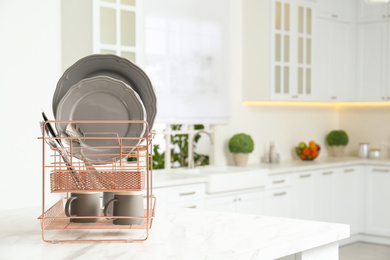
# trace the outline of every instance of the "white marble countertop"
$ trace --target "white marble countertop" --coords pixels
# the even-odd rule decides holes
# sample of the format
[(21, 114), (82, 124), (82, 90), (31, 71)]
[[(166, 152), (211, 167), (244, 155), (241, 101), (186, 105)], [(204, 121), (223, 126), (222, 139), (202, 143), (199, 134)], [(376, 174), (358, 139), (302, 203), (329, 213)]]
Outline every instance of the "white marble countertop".
[[(336, 242), (349, 236), (349, 225), (290, 219), (232, 213), (224, 213), (191, 209), (182, 209), (156, 210), (156, 215), (148, 240), (144, 242), (124, 243), (67, 243), (51, 244), (42, 241), (40, 225), (37, 218), (40, 214), (40, 208), (32, 208), (18, 210), (0, 211), (1, 220), (0, 245), (0, 259), (136, 259), (146, 260), (151, 259), (187, 260), (196, 259), (273, 259)], [(99, 231), (99, 236), (103, 238), (108, 234), (113, 234), (108, 230)], [(80, 230), (75, 230), (77, 237)]]

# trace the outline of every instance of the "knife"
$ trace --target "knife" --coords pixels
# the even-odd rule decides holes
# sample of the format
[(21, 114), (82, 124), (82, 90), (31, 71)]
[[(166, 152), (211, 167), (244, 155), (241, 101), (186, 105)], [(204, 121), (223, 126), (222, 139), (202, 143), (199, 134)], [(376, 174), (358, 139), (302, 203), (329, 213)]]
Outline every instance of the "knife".
[[(52, 127), (50, 123), (46, 123), (47, 126), (49, 131), (53, 137), (57, 137), (56, 133), (55, 133), (53, 128)], [(46, 115), (42, 109), (42, 115), (45, 122), (49, 120), (48, 119)], [(55, 141), (56, 139), (57, 143), (61, 145), (62, 146), (61, 140), (56, 138)]]

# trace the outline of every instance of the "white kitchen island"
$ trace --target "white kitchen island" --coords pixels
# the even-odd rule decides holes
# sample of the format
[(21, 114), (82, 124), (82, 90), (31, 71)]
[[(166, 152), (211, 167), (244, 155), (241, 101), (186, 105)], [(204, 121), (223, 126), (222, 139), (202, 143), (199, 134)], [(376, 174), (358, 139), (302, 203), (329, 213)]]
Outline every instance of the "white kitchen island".
[[(40, 214), (40, 208), (31, 208), (19, 210), (0, 211), (1, 220), (0, 233), (0, 259), (114, 259), (159, 259), (187, 259), (262, 259), (260, 260), (275, 259), (290, 255), (296, 255), (298, 259), (338, 259), (338, 241), (349, 237), (349, 225), (335, 224), (311, 221), (231, 213), (225, 213), (192, 209), (182, 209), (156, 210), (156, 215), (147, 241), (130, 243), (64, 243), (52, 244), (42, 242), (40, 224), (37, 218)], [(106, 230), (98, 230), (95, 235), (102, 239), (108, 234), (113, 235), (114, 231)], [(77, 230), (65, 236), (79, 236), (81, 231)]]

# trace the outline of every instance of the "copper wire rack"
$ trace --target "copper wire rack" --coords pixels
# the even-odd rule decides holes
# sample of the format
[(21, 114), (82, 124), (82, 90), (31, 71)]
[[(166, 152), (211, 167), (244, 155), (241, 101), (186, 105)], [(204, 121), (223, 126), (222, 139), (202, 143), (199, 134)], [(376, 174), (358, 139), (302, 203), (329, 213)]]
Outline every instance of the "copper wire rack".
[[(156, 198), (152, 196), (152, 157), (154, 133), (149, 133), (148, 123), (144, 121), (123, 121), (45, 121), (44, 128), (58, 124), (68, 124), (73, 123), (82, 125), (89, 124), (103, 124), (108, 129), (114, 124), (120, 124), (124, 127), (130, 128), (134, 125), (144, 124), (147, 135), (143, 137), (135, 136), (120, 137), (116, 132), (94, 133), (86, 133), (82, 140), (96, 140), (107, 145), (89, 146), (85, 148), (87, 152), (83, 153), (81, 149), (74, 147), (74, 137), (62, 135), (59, 137), (47, 136), (45, 130), (40, 138), (42, 142), (42, 179), (43, 183), (42, 196), (42, 213), (40, 217), (43, 241), (52, 243), (69, 242), (127, 242), (144, 241), (148, 239), (150, 230), (155, 213)], [(114, 225), (112, 221), (101, 212), (100, 216), (66, 217), (64, 207), (65, 203), (71, 192), (126, 192), (130, 191), (144, 192), (144, 216), (113, 216), (117, 218), (140, 218), (144, 220), (138, 225)], [(94, 236), (90, 230), (120, 230), (127, 231), (131, 233), (119, 234), (107, 231), (105, 235)], [(61, 194), (61, 198), (52, 205), (46, 208), (48, 197), (46, 188), (50, 189), (50, 196)], [(91, 218), (91, 217), (100, 219), (94, 223), (71, 223), (70, 218), (74, 219)], [(48, 239), (45, 231), (54, 231)], [(133, 230), (143, 231), (133, 235)], [(47, 181), (46, 175), (50, 175), (50, 181)], [(72, 231), (76, 232), (73, 236), (68, 233)], [(55, 146), (47, 144), (56, 142)], [(93, 163), (85, 158), (93, 159)], [(94, 161), (95, 157), (102, 158)], [(127, 162), (128, 157), (133, 159)], [(93, 151), (90, 155), (88, 151)], [(49, 183), (50, 187), (45, 187)]]

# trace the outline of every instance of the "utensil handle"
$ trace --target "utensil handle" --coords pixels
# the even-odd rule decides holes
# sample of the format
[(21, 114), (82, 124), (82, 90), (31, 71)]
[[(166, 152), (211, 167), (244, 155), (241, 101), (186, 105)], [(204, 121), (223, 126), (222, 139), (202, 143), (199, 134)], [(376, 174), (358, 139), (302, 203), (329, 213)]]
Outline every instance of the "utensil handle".
[(78, 215), (71, 215), (71, 209), (70, 209), (72, 201), (76, 200), (78, 198), (76, 197), (72, 197), (68, 199), (65, 206), (65, 212), (66, 216), (71, 217), (75, 217)]
[[(105, 204), (103, 212), (105, 217), (106, 215), (107, 217), (107, 212), (110, 204), (116, 201), (118, 201), (118, 199), (114, 198), (110, 200)], [(116, 220), (116, 218), (105, 218), (108, 220)]]
[(77, 171), (75, 171), (71, 165), (71, 164), (67, 158), (64, 154), (68, 154), (67, 153), (63, 153), (65, 152), (61, 149), (57, 149), (58, 152), (61, 156), (65, 163), (67, 167), (67, 168), (71, 173), (72, 178), (76, 185), (79, 189), (84, 189), (84, 185), (82, 183), (79, 179), (77, 175), (78, 175)]
[[(46, 124), (48, 129), (50, 133), (53, 137), (57, 137), (57, 135), (55, 133), (53, 128), (49, 122), (48, 121), (47, 123), (48, 119), (45, 113), (42, 110), (42, 115), (45, 122), (47, 122)], [(56, 138), (55, 141), (56, 139), (57, 143), (61, 145), (62, 147), (62, 143), (61, 140)]]

